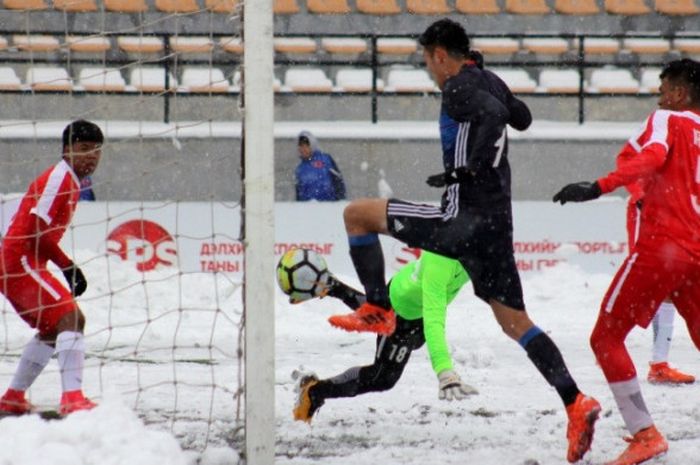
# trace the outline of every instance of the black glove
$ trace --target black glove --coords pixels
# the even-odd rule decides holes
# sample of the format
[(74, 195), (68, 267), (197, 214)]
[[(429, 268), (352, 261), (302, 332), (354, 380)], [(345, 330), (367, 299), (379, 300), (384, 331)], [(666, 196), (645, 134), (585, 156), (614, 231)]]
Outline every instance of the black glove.
[(554, 195), (553, 202), (559, 202), (563, 205), (567, 202), (583, 202), (596, 199), (602, 195), (601, 188), (597, 182), (579, 182), (567, 185)]
[(72, 293), (75, 297), (79, 296), (83, 294), (87, 288), (87, 281), (83, 273), (79, 267), (74, 264), (62, 270), (64, 276), (70, 288)]
[(457, 183), (465, 180), (473, 174), (465, 168), (461, 167), (449, 172), (442, 173), (430, 176), (427, 178), (426, 182), (429, 186), (441, 188), (447, 185)]

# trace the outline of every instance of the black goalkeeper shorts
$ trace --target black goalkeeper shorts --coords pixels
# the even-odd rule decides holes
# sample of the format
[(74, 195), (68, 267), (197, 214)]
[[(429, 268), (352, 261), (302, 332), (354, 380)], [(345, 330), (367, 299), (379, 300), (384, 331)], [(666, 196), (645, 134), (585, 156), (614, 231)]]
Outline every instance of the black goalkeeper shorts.
[(516, 310), (525, 310), (521, 283), (514, 256), (512, 229), (512, 218), (510, 205), (486, 211), (477, 208), (463, 207), (457, 211), (446, 211), (436, 206), (409, 202), (390, 198), (387, 209), (388, 228), (392, 236), (412, 247), (416, 247), (459, 260), (471, 278), (475, 294), (487, 303), (492, 299)]

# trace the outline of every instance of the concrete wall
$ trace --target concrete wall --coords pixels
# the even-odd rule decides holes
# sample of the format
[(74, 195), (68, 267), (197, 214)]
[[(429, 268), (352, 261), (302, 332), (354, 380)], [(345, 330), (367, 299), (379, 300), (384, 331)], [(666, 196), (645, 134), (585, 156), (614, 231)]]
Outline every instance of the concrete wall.
[[(238, 201), (241, 193), (240, 168), (240, 139), (191, 139), (111, 139), (105, 146), (101, 163), (94, 178), (96, 195), (102, 200), (183, 200), (198, 201), (215, 200)], [(424, 182), (427, 176), (442, 171), (439, 141), (435, 140), (387, 140), (330, 139), (321, 141), (321, 147), (333, 155), (345, 177), (350, 197), (377, 196), (381, 170), (397, 197), (423, 201), (438, 201), (441, 190), (428, 187)], [(563, 139), (559, 141), (511, 141), (509, 158), (512, 166), (514, 200), (547, 200), (565, 183), (581, 180), (591, 180), (613, 169), (615, 155), (622, 142), (568, 142)], [(0, 184), (3, 192), (22, 192), (34, 177), (60, 156), (60, 142), (0, 139)], [(295, 140), (279, 138), (275, 145), (276, 201), (294, 200), (294, 168), (298, 162)]]

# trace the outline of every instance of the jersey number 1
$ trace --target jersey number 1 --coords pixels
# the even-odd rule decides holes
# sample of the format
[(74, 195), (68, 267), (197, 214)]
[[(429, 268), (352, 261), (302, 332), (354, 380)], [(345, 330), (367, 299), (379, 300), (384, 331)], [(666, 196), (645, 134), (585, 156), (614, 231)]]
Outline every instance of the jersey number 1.
[(506, 140), (506, 129), (505, 126), (500, 137), (493, 146), (497, 148), (497, 152), (492, 167), (496, 168), (499, 164), (503, 153), (505, 148)]

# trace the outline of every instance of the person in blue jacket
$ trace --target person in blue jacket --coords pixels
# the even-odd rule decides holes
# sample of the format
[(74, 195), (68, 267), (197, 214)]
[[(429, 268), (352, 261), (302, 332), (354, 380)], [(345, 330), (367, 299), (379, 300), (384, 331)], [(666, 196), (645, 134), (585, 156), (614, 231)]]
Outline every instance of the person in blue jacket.
[(332, 157), (319, 149), (317, 139), (308, 131), (302, 131), (298, 137), (298, 147), (300, 162), (295, 171), (296, 201), (316, 200), (321, 201), (329, 201), (342, 200), (346, 198), (346, 191), (344, 181), (341, 173)]

